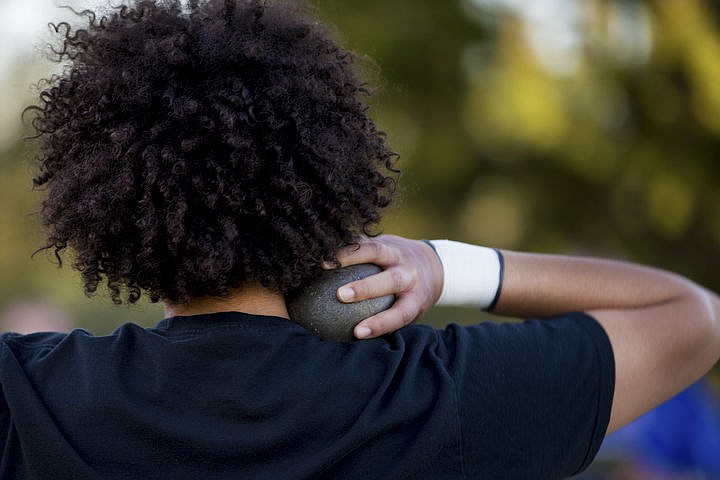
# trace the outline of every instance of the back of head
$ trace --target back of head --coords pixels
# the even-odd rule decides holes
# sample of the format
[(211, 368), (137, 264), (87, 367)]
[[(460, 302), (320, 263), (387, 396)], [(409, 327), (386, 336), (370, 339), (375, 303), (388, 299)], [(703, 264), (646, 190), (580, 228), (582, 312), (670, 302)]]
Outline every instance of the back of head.
[(354, 54), (338, 47), (305, 3), (253, 0), (191, 0), (187, 6), (177, 0), (139, 0), (101, 17), (86, 11), (87, 27), (74, 31), (64, 24), (57, 26), (63, 37), (57, 60), (71, 60), (63, 74), (50, 80), (33, 111), (33, 125), (40, 139), (36, 183), (48, 189), (41, 213), (48, 237), (47, 247), (59, 255), (69, 246), (89, 294), (105, 281), (114, 302), (136, 302), (144, 290), (153, 299), (181, 303), (198, 296), (222, 296), (245, 283), (257, 283), (286, 294), (317, 274), (321, 260), (332, 261), (338, 248), (355, 240), (380, 220), (380, 211), (390, 203), (396, 188), (390, 173), (395, 156), (369, 117), (363, 101), (369, 90), (353, 69)]

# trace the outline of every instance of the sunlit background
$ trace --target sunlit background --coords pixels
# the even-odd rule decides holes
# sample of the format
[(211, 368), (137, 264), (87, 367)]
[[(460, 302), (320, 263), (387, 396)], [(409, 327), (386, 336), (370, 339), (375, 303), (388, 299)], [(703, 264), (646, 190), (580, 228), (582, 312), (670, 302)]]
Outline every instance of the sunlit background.
[[(404, 198), (383, 224), (384, 231), (419, 238), (449, 238), (502, 248), (555, 253), (593, 254), (637, 261), (675, 270), (715, 290), (720, 290), (720, 161), (720, 3), (709, 0), (391, 0), (319, 0), (320, 12), (336, 27), (342, 43), (367, 57), (363, 65), (379, 90), (372, 111), (402, 159)], [(33, 102), (34, 82), (60, 68), (44, 58), (45, 45), (52, 40), (47, 22), (78, 19), (63, 4), (79, 9), (108, 4), (96, 1), (0, 0), (0, 312), (38, 303), (66, 312), (75, 324), (103, 334), (126, 320), (152, 325), (163, 316), (158, 306), (114, 307), (105, 298), (87, 299), (74, 272), (55, 268), (44, 253), (29, 258), (42, 241), (34, 213), (41, 193), (31, 191), (32, 144), (22, 142), (21, 108)], [(450, 321), (477, 322), (477, 313), (467, 310), (436, 311), (424, 319), (439, 326)], [(661, 478), (657, 475), (617, 470), (612, 478)]]

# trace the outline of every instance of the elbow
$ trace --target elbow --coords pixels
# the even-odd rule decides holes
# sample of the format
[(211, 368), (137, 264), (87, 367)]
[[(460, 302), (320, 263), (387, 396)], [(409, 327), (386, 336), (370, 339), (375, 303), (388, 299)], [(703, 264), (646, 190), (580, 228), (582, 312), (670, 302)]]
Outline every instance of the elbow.
[(704, 296), (704, 304), (707, 311), (708, 319), (708, 335), (713, 340), (714, 350), (716, 354), (716, 362), (720, 356), (720, 299), (717, 294), (708, 290), (703, 290)]
[(690, 322), (686, 331), (691, 334), (693, 346), (692, 350), (695, 355), (699, 356), (709, 370), (720, 358), (720, 300), (717, 295), (712, 292), (696, 286), (688, 296), (686, 300), (687, 315), (683, 316)]

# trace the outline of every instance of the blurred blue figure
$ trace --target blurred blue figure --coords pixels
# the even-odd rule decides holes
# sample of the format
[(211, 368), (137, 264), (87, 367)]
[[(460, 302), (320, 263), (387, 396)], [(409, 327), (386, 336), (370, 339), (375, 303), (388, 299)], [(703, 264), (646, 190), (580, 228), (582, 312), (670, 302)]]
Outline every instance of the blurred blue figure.
[(630, 460), (632, 473), (626, 472), (632, 479), (674, 480), (687, 479), (720, 480), (720, 399), (708, 382), (701, 380), (668, 401), (606, 438), (602, 457), (624, 457)]

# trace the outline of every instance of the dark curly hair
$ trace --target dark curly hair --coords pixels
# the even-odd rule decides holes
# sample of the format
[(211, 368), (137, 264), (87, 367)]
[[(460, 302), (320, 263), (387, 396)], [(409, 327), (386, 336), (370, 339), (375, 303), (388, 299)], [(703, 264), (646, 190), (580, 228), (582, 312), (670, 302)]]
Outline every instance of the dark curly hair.
[(311, 7), (299, 1), (225, 0), (138, 0), (100, 17), (90, 11), (81, 12), (89, 24), (74, 31), (66, 22), (53, 27), (61, 36), (61, 47), (52, 49), (57, 62), (70, 61), (63, 73), (45, 81), (38, 104), (28, 108), (40, 144), (36, 160), (40, 168), (33, 183), (48, 190), (40, 214), (48, 235), (45, 248), (59, 255), (68, 247), (75, 253), (73, 265), (81, 272), (87, 294), (93, 294), (105, 280), (114, 303), (136, 302), (145, 291), (153, 301), (184, 303), (196, 296), (226, 296), (230, 290), (254, 281), (286, 295), (317, 274), (321, 260), (333, 262), (339, 247), (357, 242), (359, 234), (372, 234), (381, 217), (380, 211), (390, 204), (396, 192), (396, 154), (387, 146), (385, 136), (369, 117), (363, 98), (371, 93), (356, 71), (354, 54), (337, 46), (328, 30), (320, 26)]

